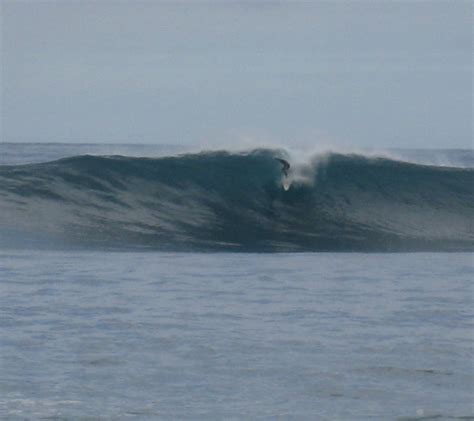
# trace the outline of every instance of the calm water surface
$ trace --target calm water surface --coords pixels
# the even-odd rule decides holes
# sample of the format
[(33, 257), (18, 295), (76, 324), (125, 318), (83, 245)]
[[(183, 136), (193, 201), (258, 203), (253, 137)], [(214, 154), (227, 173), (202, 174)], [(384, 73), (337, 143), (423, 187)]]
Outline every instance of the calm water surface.
[(474, 414), (473, 309), (473, 260), (471, 254), (185, 254), (72, 251), (0, 250), (0, 419), (83, 419), (87, 417), (109, 419), (308, 419), (473, 419)]

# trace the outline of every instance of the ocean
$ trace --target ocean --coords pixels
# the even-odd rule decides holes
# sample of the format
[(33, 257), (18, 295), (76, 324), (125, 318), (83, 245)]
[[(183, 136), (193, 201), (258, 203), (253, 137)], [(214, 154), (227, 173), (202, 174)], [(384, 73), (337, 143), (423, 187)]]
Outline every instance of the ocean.
[[(474, 419), (474, 299), (473, 282), (474, 160), (472, 150), (403, 150), (296, 154), (287, 150), (262, 148), (249, 151), (211, 151), (185, 154), (186, 148), (160, 145), (0, 144), (0, 419), (269, 419), (374, 420)], [(278, 158), (291, 163), (291, 174), (284, 178)]]

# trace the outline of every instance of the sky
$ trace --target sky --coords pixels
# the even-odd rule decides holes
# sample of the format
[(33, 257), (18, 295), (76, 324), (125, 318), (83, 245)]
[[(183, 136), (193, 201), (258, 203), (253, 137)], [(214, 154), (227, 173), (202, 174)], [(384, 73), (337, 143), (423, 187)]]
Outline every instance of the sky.
[(62, 142), (196, 144), (210, 142), (226, 144), (275, 142), (290, 145), (330, 144), (359, 147), (469, 148), (472, 144), (472, 82), (473, 18), (471, 1), (283, 1), (177, 1), (167, 2), (153, 1), (71, 0), (53, 1), (1, 0), (1, 120), (0, 133), (2, 142)]

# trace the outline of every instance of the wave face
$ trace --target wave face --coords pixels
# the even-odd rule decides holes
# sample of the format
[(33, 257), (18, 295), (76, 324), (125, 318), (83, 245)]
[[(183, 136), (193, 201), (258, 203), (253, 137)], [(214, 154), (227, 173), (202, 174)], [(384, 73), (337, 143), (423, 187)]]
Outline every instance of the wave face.
[(0, 235), (4, 246), (15, 244), (120, 248), (147, 248), (163, 250), (206, 251), (226, 250), (237, 251), (398, 251), (421, 250), (474, 250), (474, 170), (469, 168), (451, 168), (420, 165), (380, 158), (369, 158), (358, 155), (328, 154), (314, 157), (305, 165), (292, 165), (288, 191), (282, 187), (281, 164), (274, 158), (285, 157), (285, 152), (276, 150), (256, 150), (246, 153), (215, 152), (159, 158), (137, 158), (118, 156), (79, 156), (46, 163), (0, 167)]

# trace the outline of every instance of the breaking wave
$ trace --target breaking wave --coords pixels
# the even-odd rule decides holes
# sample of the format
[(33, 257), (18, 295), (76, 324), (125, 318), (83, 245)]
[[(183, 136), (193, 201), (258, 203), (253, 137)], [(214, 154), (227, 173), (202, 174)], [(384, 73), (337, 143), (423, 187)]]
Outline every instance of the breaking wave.
[(120, 156), (77, 156), (39, 164), (0, 166), (0, 244), (4, 247), (15, 245), (58, 247), (66, 246), (199, 251), (397, 251), (420, 250), (474, 250), (474, 169), (430, 166), (358, 155), (331, 153), (313, 156), (304, 164), (293, 164), (288, 180), (282, 180), (281, 164), (275, 158), (289, 159), (284, 150), (254, 150), (245, 153), (213, 152), (158, 158), (136, 158)]

